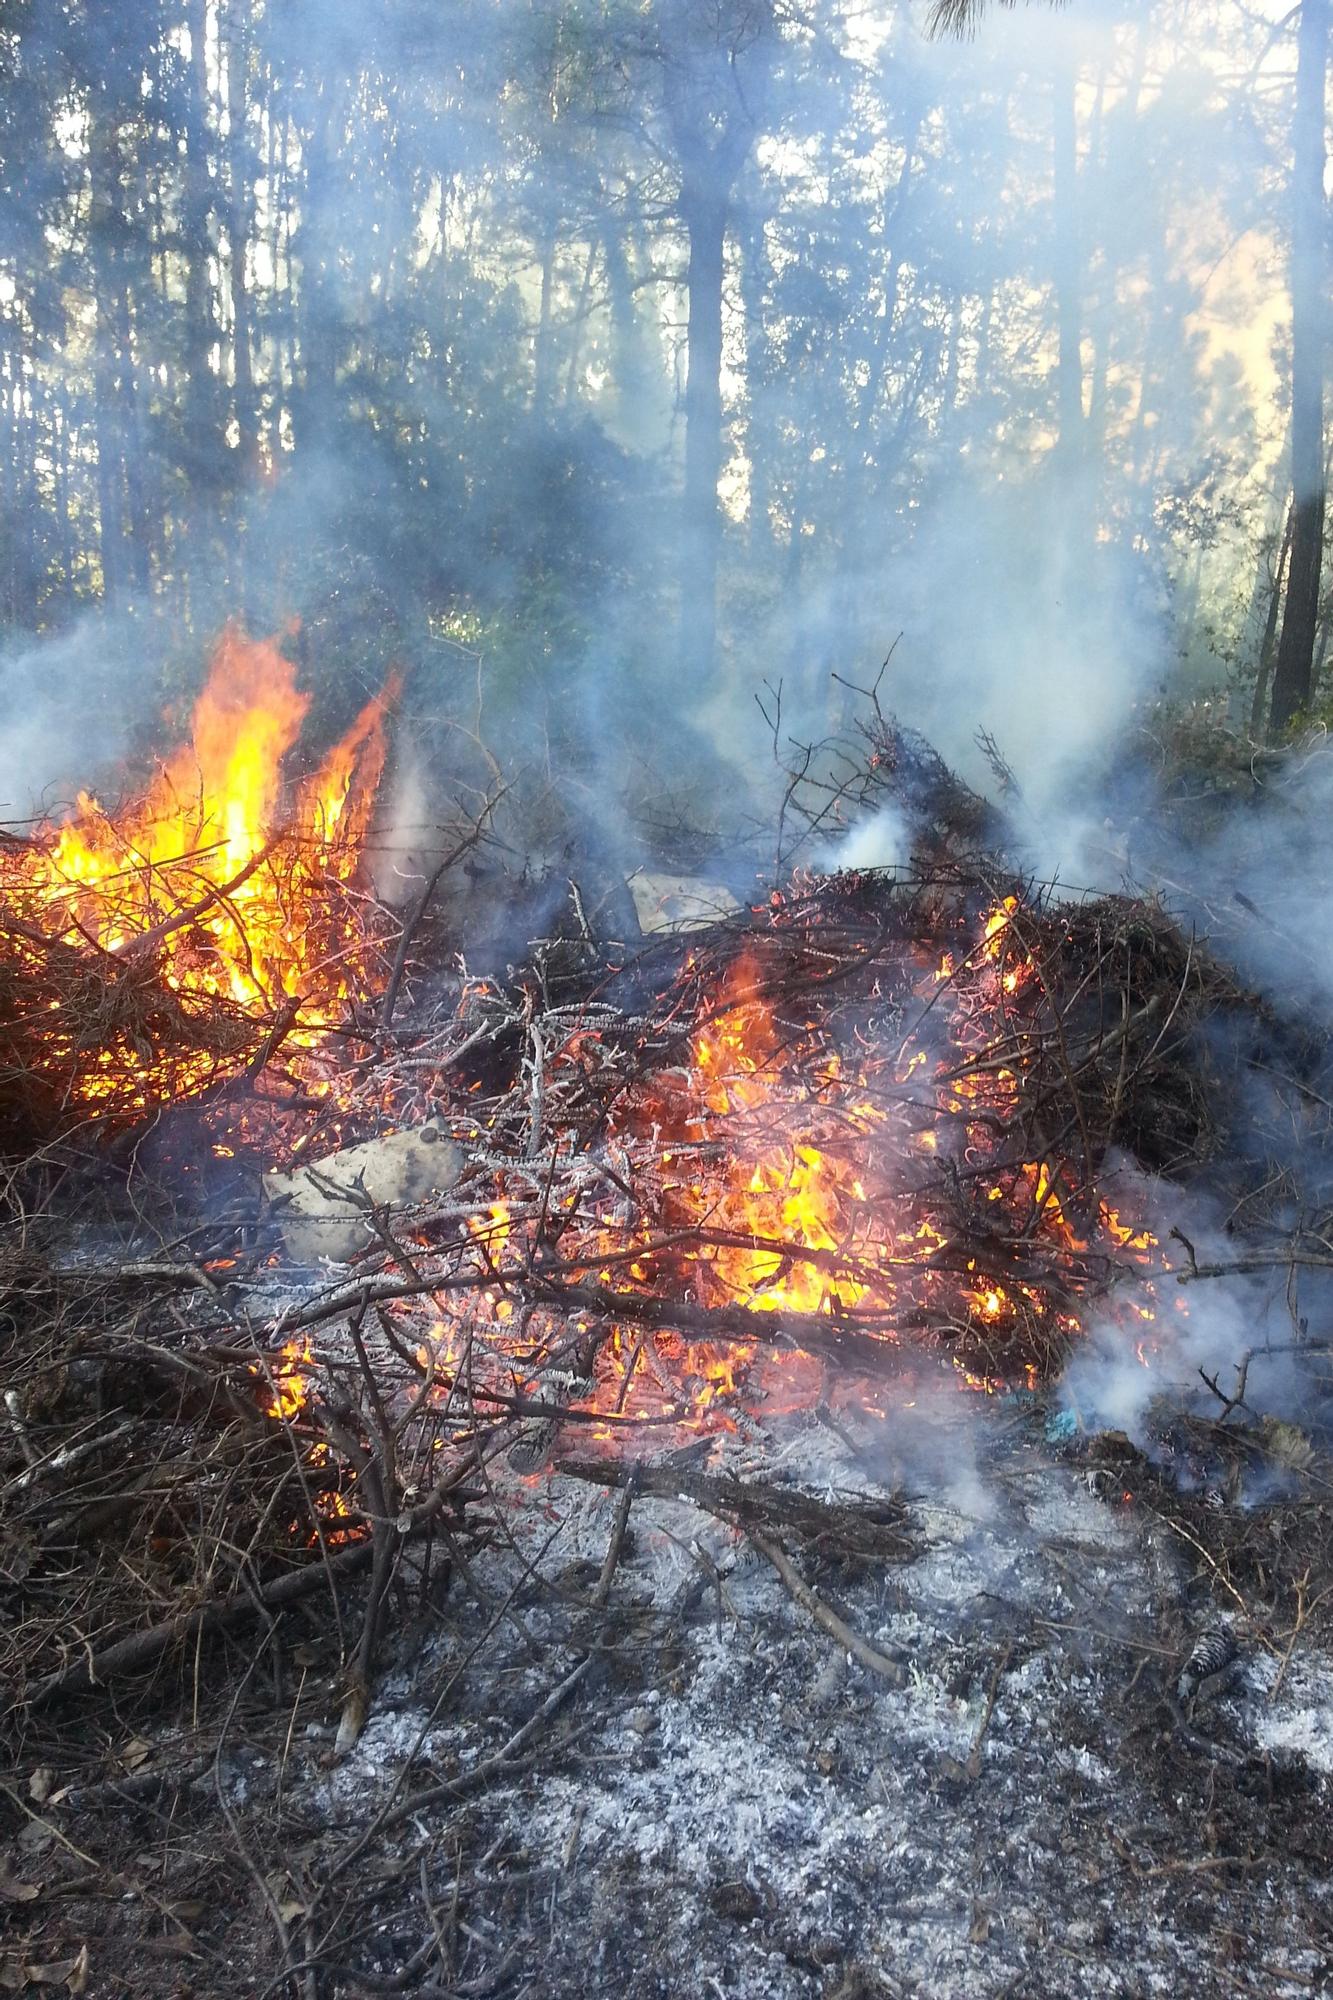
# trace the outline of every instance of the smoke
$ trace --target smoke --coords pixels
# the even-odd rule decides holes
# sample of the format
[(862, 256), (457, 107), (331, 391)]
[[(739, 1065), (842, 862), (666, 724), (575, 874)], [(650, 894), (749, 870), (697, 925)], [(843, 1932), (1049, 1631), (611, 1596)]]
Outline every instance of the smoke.
[[(1234, 68), (1264, 28), (1173, 5), (992, 12), (974, 43), (931, 42), (908, 10), (874, 7), (850, 23), (810, 0), (811, 41), (784, 41), (741, 178), (715, 190), (733, 215), (723, 307), (722, 650), (713, 688), (682, 689), (674, 646), (685, 527), (680, 507), (685, 251), (662, 79), (709, 111), (713, 73), (643, 41), (601, 70), (596, 50), (563, 51), (555, 12), (372, 10), (354, 35), (334, 0), (308, 0), (262, 19), (244, 114), (251, 142), (267, 137), (268, 93), (281, 86), (303, 135), (302, 174), (266, 193), (292, 202), (290, 254), (302, 345), (275, 476), (239, 496), (195, 494), (185, 562), (195, 647), (237, 610), (261, 629), (303, 615), (313, 678), (375, 684), (393, 651), (441, 706), (457, 695), (429, 637), (450, 626), (485, 652), (489, 718), (498, 736), (616, 791), (628, 743), (690, 789), (725, 798), (758, 725), (740, 721), (760, 680), (783, 677), (797, 724), (825, 716), (831, 667), (853, 677), (903, 633), (889, 700), (967, 772), (978, 727), (994, 731), (1038, 813), (1068, 803), (1172, 664), (1180, 495), (1192, 494), (1201, 535), (1220, 519), (1219, 481), (1248, 478), (1268, 383), (1231, 372), (1257, 308), (1252, 290), (1216, 296), (1229, 244), (1266, 231), (1265, 135), (1218, 84), (1219, 38)], [(1059, 436), (1057, 320), (1067, 305), (1081, 327), (1082, 435)], [(122, 727), (150, 712), (149, 687), (90, 661), (88, 683)], [(627, 89), (655, 140), (653, 200), (633, 196), (645, 165), (606, 106)], [(1079, 140), (1071, 184), (1059, 184), (1053, 152), (1057, 101), (1072, 88)], [(57, 775), (44, 724), (33, 723), (21, 755), (30, 789)], [(252, 306), (261, 320), (285, 282), (257, 243)], [(162, 429), (146, 435), (134, 485), (163, 489)], [(555, 128), (543, 79), (569, 78)]]
[(58, 810), (81, 789), (117, 791), (137, 728), (161, 705), (163, 693), (162, 633), (140, 608), (112, 614), (87, 613), (62, 633), (33, 642), (14, 641), (0, 650), (0, 818), (24, 820)]
[[(98, 574), (101, 453), (115, 448), (126, 516), (160, 510), (147, 593), (0, 650), (0, 794), (16, 817), (92, 783), (159, 736), (164, 699), (187, 693), (225, 616), (271, 631), (297, 616), (314, 736), (330, 736), (397, 663), (408, 677), (396, 772), (382, 823), (382, 891), (411, 899), (448, 786), (484, 784), (485, 756), (532, 774), (505, 808), (515, 873), (536, 854), (558, 884), (589, 850), (629, 868), (668, 822), (701, 820), (718, 833), (712, 865), (735, 868), (741, 823), (771, 824), (775, 778), (752, 695), (782, 683), (784, 728), (813, 742), (845, 717), (843, 681), (866, 683), (899, 633), (881, 699), (975, 784), (990, 782), (975, 734), (989, 730), (1015, 772), (1032, 870), (1081, 886), (1155, 885), (1203, 922), (1274, 999), (1333, 1007), (1333, 931), (1325, 866), (1333, 758), (1316, 759), (1253, 833), (1239, 814), (1192, 848), (1163, 833), (1152, 796), (1124, 790), (1125, 746), (1166, 686), (1201, 684), (1249, 618), (1249, 586), (1283, 443), (1274, 347), (1286, 308), (1274, 161), (1287, 158), (1281, 11), (1179, 1), (991, 11), (975, 42), (930, 42), (913, 10), (882, 3), (852, 16), (816, 0), (781, 46), (740, 167), (714, 186), (678, 136), (713, 117), (721, 63), (677, 61), (647, 30), (723, 22), (727, 9), (645, 8), (631, 45), (561, 41), (561, 10), (371, 8), (353, 19), (340, 0), (259, 11), (246, 103), (219, 64), (209, 83), (268, 170), (248, 261), (264, 465), (246, 469), (229, 441), (192, 435), (190, 404), (168, 400), (188, 344), (182, 297), (153, 299), (170, 339), (156, 355), (146, 311), (135, 423), (70, 345), (69, 531), (88, 537), (67, 595)], [(712, 580), (690, 569), (681, 489), (688, 422), (686, 180), (696, 207), (722, 202), (719, 645), (711, 687), (683, 684), (680, 615)], [(1215, 1288), (1170, 1334), (1183, 1377), (1227, 1366), (1259, 1308), (1247, 1289)], [(1095, 1330), (1071, 1389), (1140, 1425), (1145, 1372), (1110, 1327)], [(883, 807), (821, 862), (894, 869), (912, 856), (907, 818)], [(138, 282), (153, 268), (155, 217), (182, 207), (176, 184), (125, 215)], [(211, 333), (226, 348), (228, 218), (217, 214)], [(148, 31), (137, 56), (107, 36), (102, 79), (133, 81), (157, 60)], [(84, 181), (72, 170), (63, 229), (78, 228)], [(51, 439), (29, 454), (46, 479)]]
[[(1115, 808), (1123, 830), (1129, 877), (1148, 886), (1160, 882), (1177, 907), (1196, 918), (1221, 953), (1289, 1019), (1305, 1014), (1326, 1020), (1333, 1009), (1333, 852), (1326, 834), (1333, 809), (1333, 751), (1321, 733), (1305, 748), (1279, 760), (1255, 753), (1239, 741), (1223, 747), (1220, 810), (1180, 832), (1149, 795)], [(1219, 785), (1218, 775), (1201, 772), (1195, 783)]]
[[(1147, 1223), (1158, 1238), (1161, 1269), (1146, 1295), (1136, 1280), (1089, 1317), (1058, 1387), (1059, 1400), (1084, 1428), (1120, 1430), (1149, 1455), (1159, 1454), (1164, 1414), (1190, 1411), (1220, 1419), (1231, 1397), (1240, 1404), (1243, 1422), (1262, 1414), (1300, 1421), (1308, 1414), (1310, 1379), (1297, 1363), (1301, 1336), (1289, 1273), (1244, 1270), (1243, 1246), (1228, 1231), (1226, 1214), (1204, 1193), (1149, 1179), (1128, 1159), (1109, 1162), (1104, 1189), (1120, 1212)], [(1326, 1287), (1306, 1288), (1301, 1310), (1308, 1312), (1325, 1302)]]
[(1118, 743), (1146, 695), (1161, 686), (1168, 664), (1168, 634), (1132, 559), (1091, 539), (1086, 473), (1052, 465), (988, 492), (950, 487), (925, 506), (910, 549), (891, 566), (878, 588), (885, 621), (894, 618), (901, 635), (879, 694), (902, 722), (919, 730), (963, 776), (983, 788), (991, 781), (975, 742), (981, 730), (995, 738), (1013, 771), (1033, 822), (1042, 822), (1041, 873), (1056, 874), (1082, 862), (1078, 804), (1105, 785)]
[(840, 868), (850, 870), (901, 869), (910, 865), (913, 841), (912, 829), (905, 814), (890, 806), (886, 806), (857, 822), (844, 839), (820, 849), (815, 856), (816, 867), (828, 870)]

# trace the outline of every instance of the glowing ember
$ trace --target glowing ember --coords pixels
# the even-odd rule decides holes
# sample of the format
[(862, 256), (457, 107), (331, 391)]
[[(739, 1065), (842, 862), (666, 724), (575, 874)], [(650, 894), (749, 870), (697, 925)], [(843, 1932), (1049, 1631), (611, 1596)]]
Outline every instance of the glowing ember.
[(268, 1370), (265, 1379), (267, 1398), (265, 1405), (266, 1414), (278, 1419), (289, 1420), (299, 1415), (309, 1400), (308, 1378), (313, 1359), (309, 1341), (293, 1340), (287, 1342)]

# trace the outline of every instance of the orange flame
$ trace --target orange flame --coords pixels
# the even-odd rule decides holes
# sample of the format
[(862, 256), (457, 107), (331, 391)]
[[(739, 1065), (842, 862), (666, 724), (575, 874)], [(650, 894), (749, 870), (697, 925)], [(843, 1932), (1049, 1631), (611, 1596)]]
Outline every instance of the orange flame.
[(256, 1013), (295, 999), (328, 1016), (348, 994), (347, 955), (357, 946), (356, 925), (329, 891), (352, 877), (386, 756), (384, 716), (395, 682), (370, 703), (292, 798), (283, 767), (299, 738), (312, 697), (296, 687), (296, 668), (273, 640), (251, 640), (230, 624), (217, 644), (207, 681), (193, 710), (190, 740), (164, 761), (141, 800), (112, 815), (88, 793), (80, 793), (73, 817), (27, 853), (19, 889), (29, 892), (47, 931), (118, 955), (138, 946), (159, 951), (167, 983), (178, 992), (225, 996)]

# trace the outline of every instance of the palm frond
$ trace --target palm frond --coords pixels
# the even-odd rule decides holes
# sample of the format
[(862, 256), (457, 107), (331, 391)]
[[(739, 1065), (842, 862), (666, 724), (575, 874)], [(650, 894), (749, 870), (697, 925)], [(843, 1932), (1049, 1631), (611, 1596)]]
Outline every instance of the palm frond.
[[(928, 33), (933, 37), (953, 36), (965, 39), (975, 33), (987, 9), (988, 0), (934, 0), (928, 24)], [(1016, 6), (1018, 0), (997, 0), (997, 4), (1010, 9)], [(1065, 0), (1051, 0), (1053, 6), (1062, 7)]]

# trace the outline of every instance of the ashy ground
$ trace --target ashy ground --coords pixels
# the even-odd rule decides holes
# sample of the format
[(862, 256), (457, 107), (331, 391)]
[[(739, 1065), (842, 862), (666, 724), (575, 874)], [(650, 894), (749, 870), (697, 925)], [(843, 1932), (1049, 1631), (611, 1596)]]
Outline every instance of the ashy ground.
[[(195, 1660), (159, 1691), (159, 1714), (102, 1704), (88, 1733), (50, 1723), (48, 1758), (7, 1778), (17, 1830), (0, 1883), (11, 1923), (6, 1990), (39, 1972), (50, 1991), (187, 2000), (247, 1994), (333, 2000), (378, 1994), (771, 2000), (1052, 1996), (1295, 1995), (1333, 1991), (1333, 1663), (1321, 1642), (1318, 1566), (1323, 1499), (1306, 1488), (1250, 1510), (1188, 1495), (1121, 1441), (1050, 1446), (1037, 1411), (963, 1396), (848, 1426), (816, 1413), (661, 1461), (638, 1494), (548, 1470), (503, 1473), (490, 1544), (403, 1576), (366, 1726), (349, 1754), (336, 1754), (338, 1638), (325, 1601), (229, 1653)], [(1236, 1658), (1192, 1697), (1178, 1692), (1182, 1666), (1205, 1631)], [(740, 1528), (724, 1499), (736, 1479), (761, 1497)], [(827, 1629), (840, 1619), (862, 1659)]]

